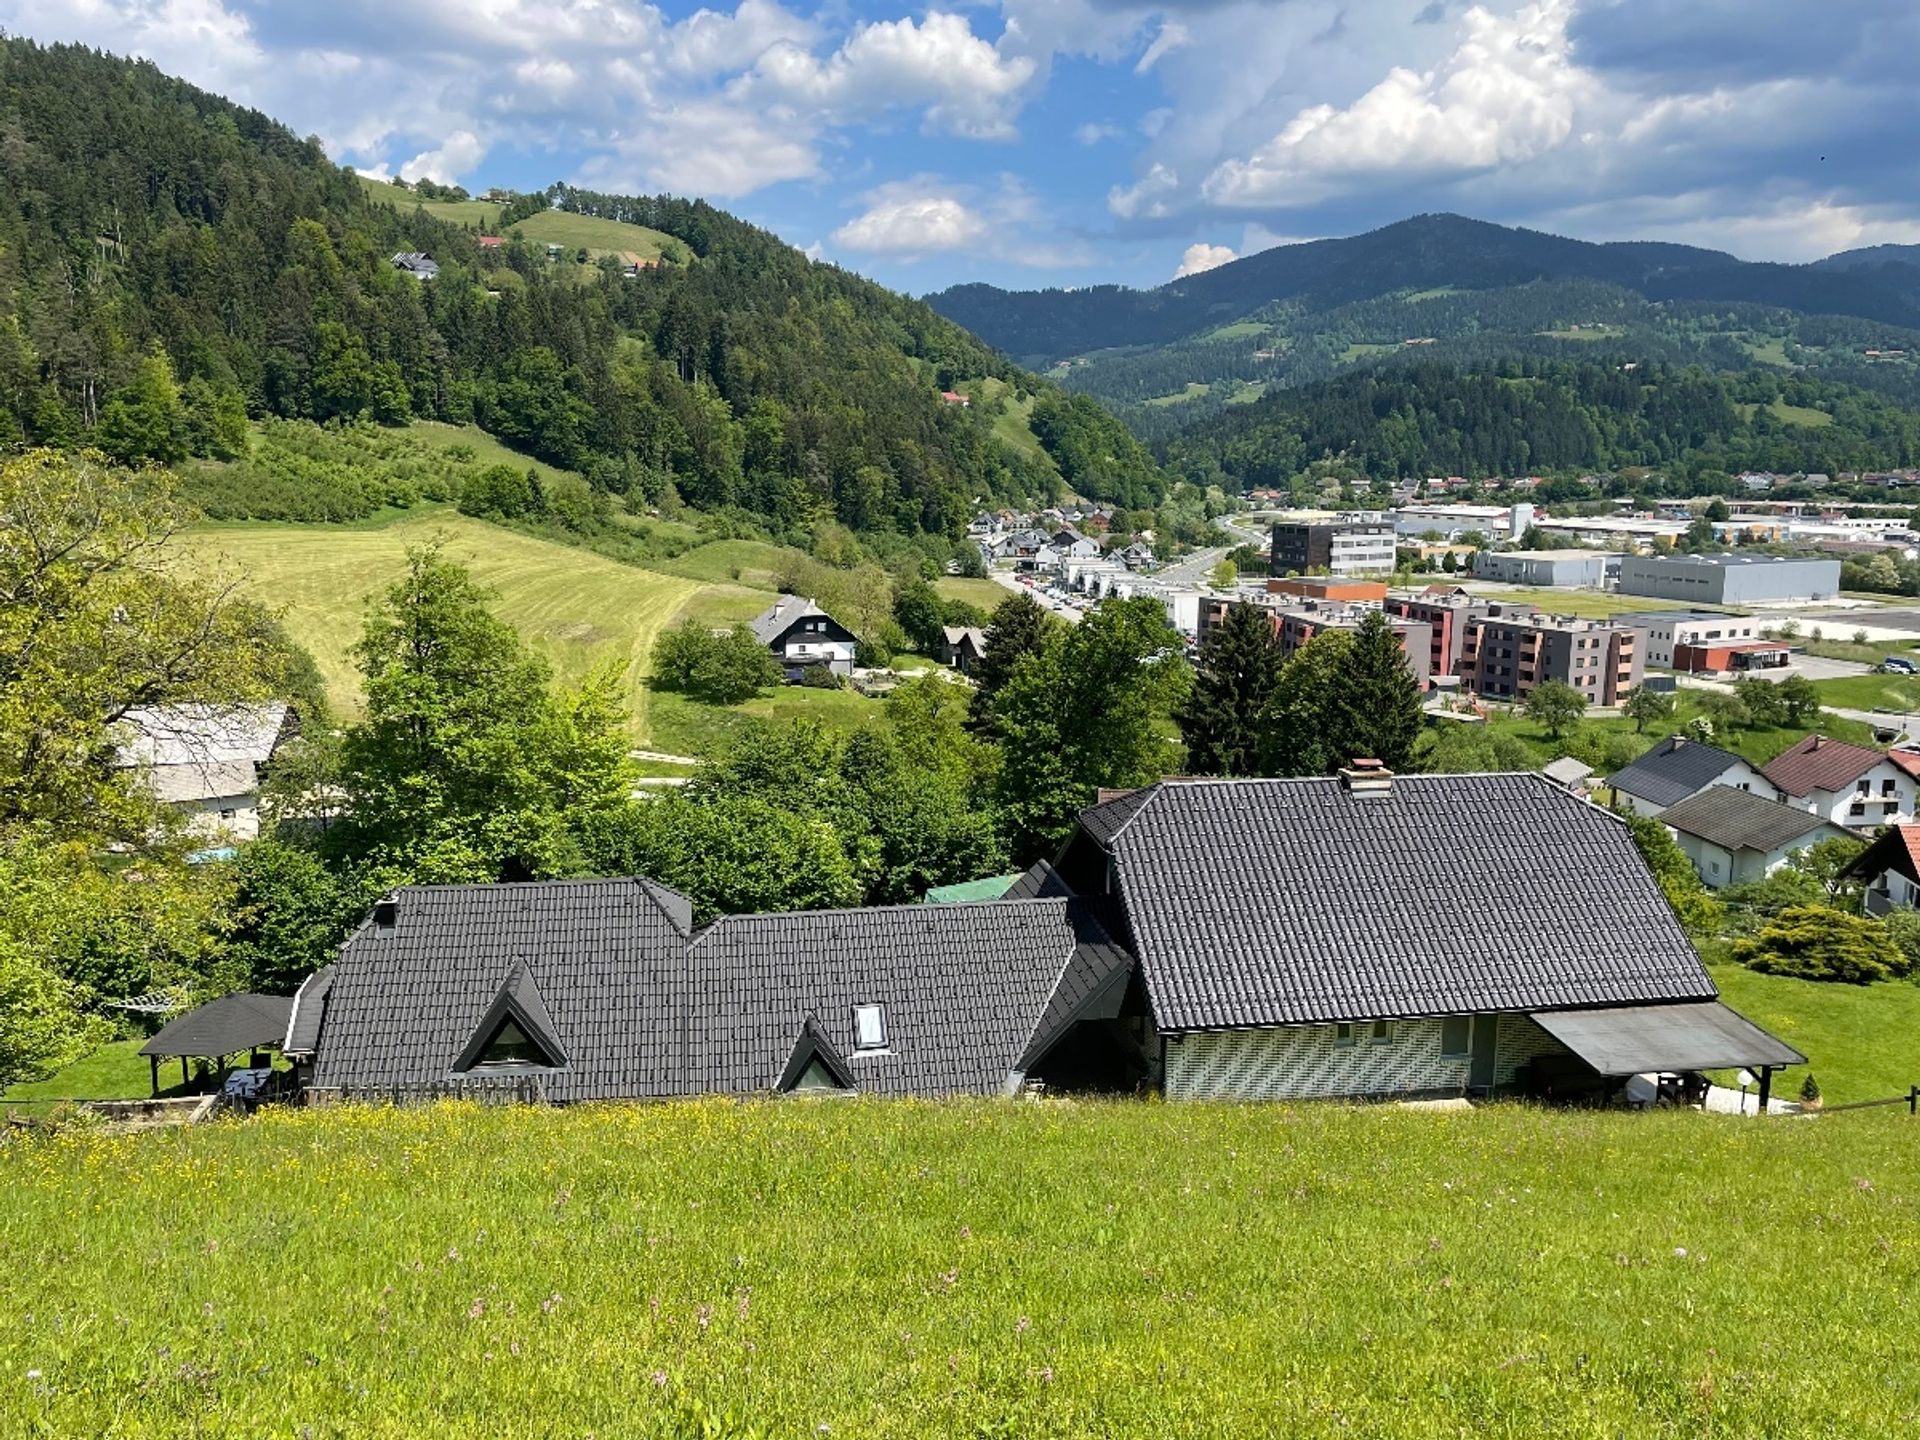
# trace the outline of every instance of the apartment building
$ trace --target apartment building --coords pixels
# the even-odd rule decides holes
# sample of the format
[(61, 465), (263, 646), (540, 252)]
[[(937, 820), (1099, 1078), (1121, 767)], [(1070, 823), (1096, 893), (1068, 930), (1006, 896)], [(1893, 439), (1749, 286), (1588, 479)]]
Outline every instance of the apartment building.
[(1486, 617), (1466, 628), (1458, 667), (1464, 686), (1490, 699), (1522, 700), (1537, 685), (1555, 680), (1571, 685), (1593, 706), (1616, 706), (1643, 677), (1644, 664), (1638, 632), (1627, 627), (1571, 617)]
[[(1290, 656), (1319, 636), (1331, 630), (1355, 631), (1366, 614), (1382, 606), (1299, 599), (1281, 593), (1251, 598), (1209, 596), (1201, 601), (1199, 634), (1202, 641), (1211, 628), (1223, 622), (1231, 608), (1250, 605), (1264, 613), (1281, 643), (1283, 654)], [(1389, 624), (1406, 655), (1409, 669), (1424, 690), (1430, 684), (1432, 643), (1429, 624), (1388, 614)]]
[(1637, 630), (1642, 635), (1643, 664), (1676, 669), (1676, 651), (1743, 644), (1760, 640), (1761, 620), (1754, 616), (1712, 612), (1678, 610), (1622, 614), (1617, 622)]
[(1391, 574), (1395, 566), (1395, 529), (1387, 516), (1377, 512), (1330, 513), (1314, 512), (1282, 518), (1272, 526), (1270, 572), (1276, 576), (1319, 574), (1345, 578)]
[(1538, 614), (1532, 605), (1487, 601), (1465, 592), (1441, 588), (1434, 591), (1390, 596), (1383, 606), (1391, 618), (1427, 626), (1429, 638), (1428, 674), (1438, 676), (1458, 675), (1463, 644), (1470, 628), (1489, 618), (1527, 618)]

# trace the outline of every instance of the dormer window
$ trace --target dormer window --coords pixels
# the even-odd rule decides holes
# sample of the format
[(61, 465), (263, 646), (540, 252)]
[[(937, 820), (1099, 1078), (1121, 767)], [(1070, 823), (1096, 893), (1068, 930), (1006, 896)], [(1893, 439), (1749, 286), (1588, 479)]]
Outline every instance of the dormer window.
[(853, 1014), (854, 1048), (856, 1052), (869, 1052), (887, 1049), (887, 1033), (883, 1007), (876, 1005), (855, 1006)]
[(509, 1016), (502, 1023), (492, 1039), (483, 1049), (475, 1063), (476, 1068), (512, 1065), (532, 1065), (552, 1067), (554, 1063), (537, 1042), (527, 1035), (513, 1017)]

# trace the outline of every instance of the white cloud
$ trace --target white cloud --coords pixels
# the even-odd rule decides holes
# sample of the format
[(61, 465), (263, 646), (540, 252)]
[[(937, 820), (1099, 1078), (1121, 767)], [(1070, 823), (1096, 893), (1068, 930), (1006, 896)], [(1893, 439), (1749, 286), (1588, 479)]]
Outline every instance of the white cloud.
[(1172, 51), (1190, 44), (1192, 38), (1186, 26), (1177, 21), (1168, 20), (1162, 23), (1158, 34), (1136, 64), (1134, 74), (1143, 75), (1148, 73), (1160, 59)]
[(227, 9), (219, 0), (16, 0), (4, 17), (4, 30), (45, 42), (78, 41), (149, 59), (165, 71), (226, 95), (244, 98), (256, 93), (249, 82), (261, 76), (267, 59), (246, 16)]
[(952, 195), (898, 193), (875, 198), (866, 212), (838, 228), (831, 237), (837, 244), (858, 251), (899, 256), (916, 256), (932, 252), (964, 249), (979, 242), (988, 232), (987, 222)]
[(1572, 0), (1539, 0), (1505, 19), (1477, 5), (1463, 17), (1461, 42), (1443, 64), (1421, 73), (1399, 66), (1344, 110), (1325, 103), (1301, 109), (1279, 133), (1244, 159), (1229, 159), (1213, 170), (1202, 186), (1206, 199), (1224, 206), (1263, 207), (1310, 202), (1389, 175), (1432, 178), (1527, 162), (1565, 143), (1574, 132), (1577, 107), (1596, 88), (1591, 78), (1574, 63), (1567, 34)]
[(815, 178), (821, 172), (815, 130), (811, 125), (783, 124), (748, 107), (714, 99), (677, 105), (651, 113), (644, 127), (618, 137), (606, 151), (581, 166), (580, 179), (591, 187), (632, 194), (657, 189), (724, 199), (741, 196), (781, 181)]
[(460, 130), (447, 135), (438, 147), (418, 154), (400, 167), (401, 177), (410, 181), (424, 177), (443, 184), (454, 183), (472, 171), (486, 153), (487, 147), (472, 131)]
[(991, 43), (973, 34), (966, 17), (934, 11), (919, 23), (911, 18), (863, 25), (824, 62), (797, 44), (778, 44), (760, 57), (751, 76), (735, 85), (736, 94), (781, 100), (840, 122), (899, 106), (926, 106), (929, 126), (973, 138), (1010, 138), (1022, 90), (1036, 74), (1035, 61), (1023, 56), (1002, 56)]
[(1543, 224), (1598, 239), (1656, 239), (1726, 251), (1742, 257), (1800, 264), (1843, 250), (1888, 243), (1920, 243), (1920, 222), (1889, 207), (1844, 203), (1831, 198), (1788, 193), (1770, 195), (1714, 189), (1659, 197), (1635, 197), (1567, 208), (1543, 218)]
[(1171, 278), (1177, 280), (1205, 272), (1234, 260), (1237, 256), (1230, 246), (1200, 242), (1188, 246), (1183, 253), (1179, 266)]
[(1112, 140), (1123, 138), (1126, 134), (1125, 130), (1118, 126), (1104, 122), (1086, 122), (1075, 128), (1074, 137), (1079, 144), (1090, 147)]
[(1177, 172), (1162, 163), (1154, 162), (1145, 176), (1131, 186), (1114, 186), (1109, 192), (1107, 201), (1110, 212), (1124, 219), (1164, 217), (1172, 212), (1171, 199), (1180, 187)]

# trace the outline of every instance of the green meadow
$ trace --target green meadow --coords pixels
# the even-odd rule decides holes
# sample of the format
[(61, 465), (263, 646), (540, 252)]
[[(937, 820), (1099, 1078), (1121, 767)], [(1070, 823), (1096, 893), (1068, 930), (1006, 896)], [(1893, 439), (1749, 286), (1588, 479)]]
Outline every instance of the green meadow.
[(393, 1437), (948, 1436), (1633, 1437), (1862, 1437), (1910, 1433), (1920, 1416), (1912, 1309), (1920, 1287), (1920, 1133), (1902, 1112), (1870, 1111), (1809, 1121), (1492, 1108), (1453, 1114), (1386, 1108), (830, 1100), (540, 1109), (318, 1109), (125, 1138), (71, 1133), (0, 1141), (0, 1431), (12, 1435)]

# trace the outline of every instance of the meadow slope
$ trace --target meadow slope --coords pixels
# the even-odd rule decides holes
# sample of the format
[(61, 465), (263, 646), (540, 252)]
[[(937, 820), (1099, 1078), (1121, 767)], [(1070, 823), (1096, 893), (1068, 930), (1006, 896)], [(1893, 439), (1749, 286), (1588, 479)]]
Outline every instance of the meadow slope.
[(407, 548), (443, 536), (449, 556), (465, 564), (496, 597), (495, 607), (567, 680), (576, 681), (597, 664), (610, 660), (626, 662), (626, 699), (636, 740), (650, 739), (647, 663), (654, 637), (685, 610), (721, 621), (747, 617), (764, 607), (766, 595), (736, 585), (704, 583), (629, 565), (440, 510), (413, 514), (381, 526), (261, 524), (206, 528), (188, 533), (186, 544), (217, 574), (247, 581), (256, 597), (282, 611), (289, 633), (314, 655), (339, 714), (358, 712), (358, 677), (351, 658), (370, 600), (400, 576)]
[(1843, 1437), (1908, 1433), (1920, 1420), (1920, 1373), (1911, 1351), (1920, 1286), (1920, 1149), (1904, 1112), (1861, 1112), (1809, 1122), (1488, 1108), (1458, 1115), (1375, 1109), (980, 1102), (785, 1102), (542, 1109), (315, 1110), (137, 1138), (62, 1136), (0, 1145), (0, 1431), (10, 1434), (412, 1436), (1124, 1436)]

